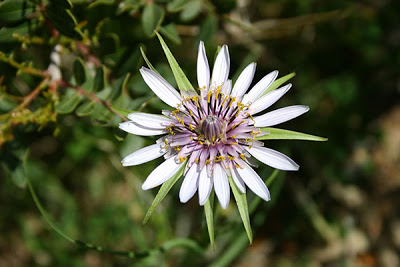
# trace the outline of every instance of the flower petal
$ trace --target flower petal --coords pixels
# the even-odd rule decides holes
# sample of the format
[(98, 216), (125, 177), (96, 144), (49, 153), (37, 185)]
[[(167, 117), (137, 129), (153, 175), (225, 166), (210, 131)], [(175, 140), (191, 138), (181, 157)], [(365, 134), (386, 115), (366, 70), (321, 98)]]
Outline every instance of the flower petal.
[(143, 66), (140, 70), (141, 75), (146, 83), (155, 94), (164, 102), (172, 107), (177, 108), (182, 101), (182, 97), (180, 95), (165, 79), (155, 72)]
[(212, 189), (213, 182), (213, 178), (208, 177), (206, 167), (203, 167), (200, 173), (199, 178), (199, 186), (198, 190), (199, 198), (199, 204), (202, 206), (206, 203), (208, 199)]
[(142, 185), (142, 190), (147, 190), (158, 186), (162, 184), (174, 175), (179, 169), (183, 163), (183, 162), (176, 163), (175, 161), (175, 157), (171, 157), (163, 162), (163, 163), (153, 170)]
[(291, 88), (292, 84), (289, 83), (289, 84), (273, 91), (261, 97), (254, 102), (250, 107), (250, 114), (255, 114), (262, 111), (266, 109), (272, 105), (276, 102)]
[(214, 167), (213, 177), (214, 181), (214, 186), (215, 192), (220, 203), (223, 209), (226, 209), (229, 203), (230, 199), (230, 190), (229, 183), (226, 172), (225, 171), (220, 164), (215, 164)]
[(215, 61), (215, 62), (212, 74), (212, 84), (217, 87), (217, 86), (221, 86), (224, 82), (225, 83), (228, 78), (230, 66), (230, 61), (228, 48), (225, 44), (220, 50)]
[(123, 166), (133, 166), (141, 164), (150, 161), (159, 157), (165, 154), (166, 153), (166, 149), (160, 148), (162, 147), (158, 144), (154, 144), (143, 148), (136, 151), (132, 153), (127, 156), (121, 161)]
[(260, 177), (247, 163), (243, 162), (244, 166), (244, 168), (236, 168), (237, 171), (239, 175), (250, 189), (257, 195), (266, 201), (270, 201), (270, 194), (268, 188)]
[(237, 172), (235, 168), (232, 168), (231, 170), (231, 174), (234, 181), (236, 185), (240, 191), (241, 193), (245, 193), (246, 192), (246, 188), (244, 183), (243, 181)]
[(134, 113), (130, 113), (127, 117), (135, 123), (143, 127), (151, 128), (156, 129), (165, 129), (165, 125), (164, 127), (163, 124), (170, 124), (174, 122), (173, 120), (167, 117), (160, 115), (151, 114), (145, 113), (136, 112)]
[(197, 77), (199, 88), (204, 88), (204, 89), (208, 88), (208, 87), (210, 83), (210, 70), (203, 41), (200, 41), (198, 53), (197, 62)]
[(299, 169), (299, 165), (297, 164), (291, 159), (287, 156), (275, 150), (264, 147), (251, 147), (253, 148), (246, 147), (246, 150), (253, 156), (257, 159), (265, 164), (277, 169), (288, 171), (296, 171)]
[(232, 96), (241, 97), (245, 94), (249, 87), (253, 79), (256, 68), (256, 63), (253, 62), (248, 65), (241, 73), (236, 81), (234, 86), (232, 90)]
[(271, 85), (278, 75), (278, 70), (277, 72), (276, 70), (272, 72), (263, 77), (249, 92), (248, 94), (243, 97), (242, 102), (243, 103), (245, 104), (249, 102), (252, 103), (258, 99), (267, 88)]
[(288, 121), (297, 117), (305, 113), (309, 110), (309, 106), (297, 105), (292, 105), (294, 106), (290, 106), (278, 109), (267, 113), (263, 115), (254, 117), (254, 123), (256, 127), (267, 127), (272, 126)]
[(159, 135), (167, 133), (168, 132), (162, 129), (156, 129), (152, 128), (144, 127), (132, 121), (127, 121), (129, 122), (123, 122), (119, 124), (119, 128), (129, 133), (142, 136), (150, 136)]
[(198, 183), (199, 173), (197, 170), (198, 167), (197, 164), (193, 164), (192, 166), (186, 174), (186, 175), (181, 186), (179, 194), (180, 202), (185, 203), (191, 199), (196, 192), (198, 187)]

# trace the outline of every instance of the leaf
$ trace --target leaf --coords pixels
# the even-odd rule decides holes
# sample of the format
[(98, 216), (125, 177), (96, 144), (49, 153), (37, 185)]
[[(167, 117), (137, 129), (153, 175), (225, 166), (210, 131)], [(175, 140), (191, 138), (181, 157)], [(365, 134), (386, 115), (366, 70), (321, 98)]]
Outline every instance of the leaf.
[(189, 3), (190, 0), (172, 0), (174, 1), (170, 1), (167, 5), (167, 10), (171, 12), (177, 12), (183, 9), (185, 5)]
[(269, 134), (267, 135), (256, 137), (256, 140), (284, 140), (282, 139), (291, 140), (298, 140), (319, 141), (326, 141), (329, 139), (321, 137), (307, 134), (288, 130), (275, 128), (270, 128), (265, 128), (259, 129), (263, 132), (269, 132)]
[(181, 40), (179, 35), (176, 29), (176, 28), (175, 24), (171, 23), (172, 24), (169, 24), (160, 28), (160, 32), (173, 42), (176, 44), (181, 44)]
[(58, 5), (63, 8), (66, 9), (71, 9), (73, 6), (70, 0), (49, 0), (49, 2), (53, 4)]
[(145, 61), (149, 68), (158, 74), (160, 73), (153, 67), (153, 66), (148, 59), (144, 51), (143, 46), (141, 46), (140, 49), (142, 55)]
[(164, 9), (158, 5), (153, 3), (154, 2), (151, 2), (145, 5), (142, 15), (142, 26), (144, 31), (146, 35), (150, 37), (154, 35), (154, 31), (159, 29), (161, 25), (164, 18)]
[(181, 20), (186, 21), (190, 21), (197, 17), (200, 13), (202, 8), (202, 1), (197, 0), (189, 2), (187, 5), (186, 4), (180, 14), (180, 16)]
[(296, 75), (293, 71), (293, 73), (288, 74), (274, 81), (264, 92), (260, 97), (276, 89), (283, 84), (295, 76)]
[(149, 219), (157, 206), (158, 206), (165, 197), (172, 187), (182, 175), (184, 171), (186, 165), (187, 159), (182, 165), (180, 169), (169, 179), (165, 182), (164, 182), (156, 196), (153, 201), (152, 204), (146, 214), (142, 224), (146, 224)]
[(105, 67), (103, 66), (97, 68), (95, 76), (93, 88), (95, 92), (97, 92), (103, 89), (105, 85), (106, 80), (105, 73)]
[(67, 94), (63, 96), (61, 100), (56, 107), (56, 111), (60, 114), (66, 114), (70, 113), (76, 108), (80, 101), (80, 97), (76, 92), (71, 96)]
[(16, 107), (17, 105), (17, 104), (16, 100), (10, 97), (6, 94), (2, 94), (4, 93), (0, 94), (0, 113), (5, 113), (10, 111)]
[(218, 30), (218, 18), (215, 16), (217, 15), (209, 14), (203, 21), (200, 26), (200, 32), (199, 30), (198, 40), (201, 40), (205, 42), (206, 43), (210, 43), (216, 34)]
[(109, 99), (114, 100), (120, 96), (122, 91), (125, 90), (126, 86), (127, 83), (130, 77), (130, 73), (127, 73), (127, 74), (122, 77), (121, 77), (114, 82), (111, 93), (110, 94), (108, 97)]
[(28, 34), (28, 23), (24, 23), (14, 27), (4, 27), (0, 29), (0, 43), (15, 42), (17, 41), (13, 36), (17, 34), (23, 36)]
[(182, 70), (174, 57), (165, 42), (161, 36), (161, 35), (156, 32), (157, 37), (158, 37), (163, 49), (169, 63), (178, 86), (181, 91), (194, 91), (193, 87)]
[(237, 204), (240, 215), (247, 234), (250, 244), (252, 244), (253, 238), (252, 231), (250, 223), (249, 213), (247, 201), (246, 197), (246, 193), (241, 193), (231, 176), (229, 176), (228, 179)]
[(0, 3), (0, 23), (7, 23), (16, 22), (25, 18), (33, 12), (32, 6), (33, 6), (31, 3), (25, 0), (5, 0)]
[(215, 244), (214, 225), (213, 204), (214, 194), (210, 194), (210, 196), (204, 206), (206, 219), (207, 227), (209, 235), (211, 245), (212, 245), (213, 250), (215, 250)]
[(128, 109), (121, 108), (111, 105), (110, 104), (111, 109), (117, 113), (122, 115), (124, 116), (128, 116), (128, 114), (129, 114), (137, 111), (128, 110)]
[(59, 5), (49, 3), (46, 7), (46, 13), (49, 18), (57, 30), (64, 35), (69, 37), (72, 38), (80, 40), (82, 39), (82, 35), (80, 31), (76, 29), (77, 23), (75, 18), (71, 12), (70, 10), (66, 9)]
[(76, 58), (73, 68), (74, 73), (74, 77), (76, 81), (77, 85), (82, 85), (86, 80), (86, 75), (85, 70), (84, 63), (81, 58)]
[(123, 75), (129, 72), (131, 72), (135, 70), (138, 70), (142, 64), (142, 61), (140, 55), (139, 47), (134, 47), (136, 48), (132, 49), (131, 48), (132, 52), (123, 57), (123, 62), (119, 68), (118, 69), (117, 73), (116, 73), (118, 77)]
[(76, 113), (77, 115), (83, 117), (83, 116), (87, 116), (93, 113), (96, 107), (96, 103), (94, 101), (90, 101), (83, 104), (77, 108)]

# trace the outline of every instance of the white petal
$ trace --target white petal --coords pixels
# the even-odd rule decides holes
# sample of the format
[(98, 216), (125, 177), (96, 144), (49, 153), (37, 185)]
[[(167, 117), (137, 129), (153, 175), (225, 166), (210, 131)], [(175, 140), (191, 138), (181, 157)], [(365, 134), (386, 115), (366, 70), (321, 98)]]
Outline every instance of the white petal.
[(161, 125), (163, 124), (170, 124), (174, 122), (173, 120), (167, 117), (160, 115), (150, 114), (137, 112), (133, 113), (130, 113), (127, 117), (135, 123), (143, 127), (151, 128), (156, 129), (165, 129), (165, 126)]
[(198, 168), (197, 164), (193, 164), (187, 173), (181, 186), (179, 194), (180, 202), (185, 203), (191, 199), (196, 192), (198, 187), (198, 183), (199, 173), (197, 172), (197, 168)]
[(278, 75), (278, 71), (273, 71), (265, 76), (250, 90), (248, 94), (243, 97), (242, 102), (243, 103), (245, 104), (249, 102), (252, 103), (258, 99), (262, 94), (274, 81)]
[(165, 154), (166, 153), (166, 149), (160, 148), (162, 147), (158, 144), (154, 144), (143, 148), (136, 151), (130, 154), (124, 158), (121, 162), (122, 162), (123, 166), (133, 166), (141, 164), (150, 161), (159, 157)]
[(214, 189), (218, 199), (223, 209), (226, 209), (229, 203), (230, 199), (230, 192), (229, 183), (226, 172), (225, 171), (220, 164), (215, 164), (214, 167), (213, 180), (214, 178)]
[(267, 127), (272, 126), (288, 121), (297, 117), (305, 113), (309, 110), (309, 106), (297, 105), (292, 105), (294, 106), (290, 106), (278, 109), (267, 113), (263, 115), (254, 117), (254, 123), (256, 127)]
[(215, 61), (215, 62), (212, 74), (212, 84), (215, 86), (220, 86), (224, 83), (225, 83), (228, 78), (230, 65), (230, 61), (228, 48), (225, 44), (220, 50)]
[(289, 171), (296, 171), (299, 169), (299, 165), (297, 164), (291, 159), (287, 156), (275, 150), (264, 147), (256, 147), (248, 148), (250, 147), (245, 147), (248, 152), (257, 159), (265, 164), (277, 169)]
[(241, 97), (245, 94), (249, 87), (253, 79), (256, 68), (256, 63), (253, 62), (248, 65), (241, 73), (238, 78), (232, 90), (232, 96)]
[(141, 75), (146, 83), (155, 94), (164, 102), (172, 107), (176, 108), (182, 102), (182, 98), (180, 95), (165, 79), (155, 72), (143, 66), (140, 70)]
[(182, 162), (176, 163), (175, 161), (175, 157), (171, 157), (165, 161), (151, 172), (150, 174), (142, 185), (142, 190), (147, 190), (158, 186), (162, 184), (173, 176), (179, 169), (183, 163)]
[(272, 105), (276, 102), (291, 88), (292, 84), (287, 84), (287, 85), (273, 91), (261, 97), (254, 102), (251, 106), (250, 114), (255, 114), (266, 109)]
[(239, 172), (238, 173), (243, 180), (250, 189), (257, 195), (268, 202), (270, 199), (270, 195), (269, 191), (267, 187), (263, 181), (259, 176), (247, 163), (243, 162), (244, 166), (244, 168), (243, 169), (239, 168), (235, 169)]
[(198, 53), (197, 62), (197, 76), (199, 88), (208, 88), (208, 87), (210, 83), (210, 70), (203, 41), (200, 41)]
[(235, 169), (236, 168), (232, 168), (231, 171), (231, 173), (233, 180), (240, 191), (240, 192), (244, 193), (246, 192), (246, 188), (243, 181)]
[(209, 178), (207, 175), (207, 168), (205, 167), (203, 167), (200, 173), (199, 178), (199, 186), (198, 190), (199, 198), (199, 204), (202, 206), (206, 203), (208, 199), (212, 189), (213, 182), (213, 178)]
[(167, 133), (165, 130), (161, 129), (155, 129), (141, 126), (134, 122), (130, 121), (126, 122), (123, 122), (119, 124), (119, 128), (129, 133), (142, 136), (150, 136), (159, 135)]
[(221, 94), (228, 95), (231, 93), (232, 85), (232, 80), (228, 79), (223, 85), (221, 89)]

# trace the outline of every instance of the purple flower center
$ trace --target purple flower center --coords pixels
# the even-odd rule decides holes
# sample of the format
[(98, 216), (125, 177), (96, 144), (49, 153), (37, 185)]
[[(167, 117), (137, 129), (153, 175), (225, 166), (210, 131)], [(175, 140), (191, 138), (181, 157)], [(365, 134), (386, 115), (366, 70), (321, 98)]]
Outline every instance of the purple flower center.
[(201, 130), (205, 137), (209, 142), (214, 143), (220, 138), (222, 133), (223, 133), (222, 129), (222, 125), (221, 121), (217, 116), (213, 115), (208, 115), (204, 120), (201, 125)]

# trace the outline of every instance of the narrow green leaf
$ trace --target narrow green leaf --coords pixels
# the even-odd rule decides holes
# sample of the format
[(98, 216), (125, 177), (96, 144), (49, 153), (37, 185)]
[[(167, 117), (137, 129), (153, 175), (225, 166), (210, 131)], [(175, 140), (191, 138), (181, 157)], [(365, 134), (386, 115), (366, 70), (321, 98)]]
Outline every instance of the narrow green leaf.
[(240, 215), (245, 229), (249, 240), (250, 244), (252, 244), (253, 238), (252, 231), (250, 223), (249, 213), (247, 201), (246, 197), (246, 193), (242, 193), (236, 185), (231, 176), (228, 177), (228, 178), (235, 200), (237, 204)]
[(274, 81), (264, 92), (261, 96), (262, 96), (276, 89), (283, 84), (295, 76), (296, 75), (293, 71), (293, 73), (288, 74)]
[(180, 169), (169, 179), (165, 182), (164, 182), (156, 196), (153, 201), (152, 204), (146, 214), (142, 224), (146, 224), (149, 219), (156, 208), (166, 196), (173, 186), (178, 180), (182, 175), (184, 171), (186, 164), (186, 160), (182, 165)]
[(95, 92), (102, 90), (104, 88), (105, 84), (106, 77), (105, 76), (105, 67), (103, 66), (97, 68), (95, 76), (93, 88)]
[(180, 36), (179, 35), (176, 29), (176, 28), (175, 24), (171, 23), (172, 24), (169, 24), (160, 28), (160, 32), (173, 42), (177, 44), (180, 44), (181, 42)]
[(76, 109), (76, 114), (79, 116), (84, 117), (82, 116), (87, 116), (93, 113), (95, 109), (96, 105), (97, 104), (93, 101), (91, 101), (83, 104)]
[(213, 205), (213, 199), (214, 197), (213, 193), (211, 193), (208, 200), (207, 201), (204, 206), (206, 219), (207, 227), (209, 235), (211, 245), (212, 245), (213, 250), (215, 250), (215, 244), (214, 225)]
[(142, 47), (141, 45), (140, 50), (142, 55), (145, 61), (149, 68), (158, 74), (160, 73), (153, 67), (153, 66), (148, 59), (144, 51), (143, 45)]
[(115, 112), (124, 116), (128, 116), (128, 114), (135, 112), (137, 111), (128, 110), (128, 109), (121, 108), (111, 105), (110, 104), (110, 108)]
[(56, 111), (61, 114), (66, 114), (70, 113), (76, 108), (80, 101), (80, 96), (76, 93), (71, 96), (70, 95), (66, 95), (64, 96), (56, 107)]
[(267, 132), (270, 134), (264, 136), (256, 137), (256, 140), (281, 140), (285, 139), (290, 140), (299, 140), (320, 141), (326, 141), (329, 139), (321, 137), (307, 134), (288, 130), (275, 128), (271, 128), (267, 127), (268, 128), (261, 128), (262, 133), (263, 132)]
[(144, 8), (142, 15), (142, 26), (145, 34), (150, 37), (154, 35), (154, 31), (159, 29), (165, 16), (164, 9), (158, 5), (152, 2), (149, 2)]
[(76, 81), (77, 85), (82, 85), (86, 80), (86, 75), (85, 70), (84, 63), (81, 58), (76, 58), (76, 59), (73, 66), (74, 77)]
[(170, 66), (172, 70), (178, 86), (181, 91), (194, 91), (194, 89), (192, 85), (187, 78), (169, 49), (167, 45), (161, 36), (157, 31), (156, 33), (157, 37), (158, 37), (163, 49), (168, 61)]
[(115, 81), (112, 87), (112, 90), (108, 98), (114, 100), (120, 96), (122, 91), (125, 90), (127, 83), (130, 77), (130, 73), (127, 73), (125, 76), (121, 77)]

